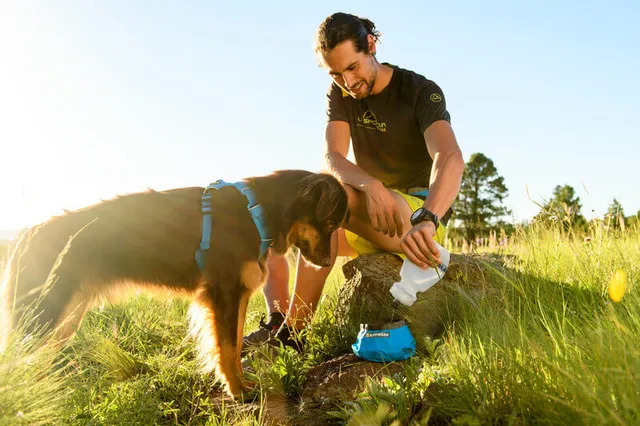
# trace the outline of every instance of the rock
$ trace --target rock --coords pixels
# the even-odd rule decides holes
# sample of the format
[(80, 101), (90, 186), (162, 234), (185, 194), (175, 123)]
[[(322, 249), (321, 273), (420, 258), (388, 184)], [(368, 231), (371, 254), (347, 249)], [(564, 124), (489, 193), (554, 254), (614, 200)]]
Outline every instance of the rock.
[(339, 294), (337, 312), (344, 326), (357, 330), (361, 323), (377, 323), (403, 319), (407, 322), (412, 333), (419, 345), (426, 337), (433, 338), (441, 334), (446, 324), (454, 318), (460, 309), (460, 303), (473, 302), (488, 296), (496, 298), (500, 293), (494, 284), (502, 281), (505, 270), (498, 257), (489, 258), (480, 256), (451, 254), (451, 260), (446, 274), (440, 282), (425, 292), (419, 293), (417, 301), (410, 307), (392, 304), (393, 298), (389, 292), (390, 287), (400, 279), (399, 272), (403, 261), (395, 255), (388, 253), (377, 253), (358, 257), (344, 264), (343, 269), (346, 280)]

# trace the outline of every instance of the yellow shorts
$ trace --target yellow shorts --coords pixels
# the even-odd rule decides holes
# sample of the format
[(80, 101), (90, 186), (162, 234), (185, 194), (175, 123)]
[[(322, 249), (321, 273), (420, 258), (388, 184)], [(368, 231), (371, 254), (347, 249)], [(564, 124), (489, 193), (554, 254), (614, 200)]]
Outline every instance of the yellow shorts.
[[(349, 244), (357, 253), (359, 255), (375, 253), (384, 251), (376, 245), (362, 237), (345, 229), (345, 235)], [(390, 190), (399, 194), (407, 201), (412, 211), (414, 211), (423, 206), (424, 200), (418, 197), (414, 196), (392, 189)], [(434, 240), (441, 245), (444, 245), (445, 227), (440, 223), (435, 235)], [(404, 253), (393, 253), (404, 259), (405, 259)]]

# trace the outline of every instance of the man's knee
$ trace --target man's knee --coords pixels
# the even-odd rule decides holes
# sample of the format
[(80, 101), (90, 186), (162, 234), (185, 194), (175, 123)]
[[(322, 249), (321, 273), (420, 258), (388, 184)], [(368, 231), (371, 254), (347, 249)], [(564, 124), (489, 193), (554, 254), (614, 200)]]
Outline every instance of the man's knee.
[[(368, 222), (369, 220), (366, 203), (366, 198), (363, 192), (359, 191), (348, 185), (344, 185), (348, 198), (348, 206), (352, 217), (354, 216), (358, 219)], [(399, 194), (387, 188), (386, 188), (400, 210), (401, 214), (406, 214), (410, 215), (412, 211), (406, 200)]]
[[(357, 256), (357, 252), (356, 252), (348, 241), (345, 230), (344, 228), (339, 228), (336, 232), (332, 241), (332, 245), (336, 244), (335, 252), (332, 246), (332, 253), (336, 253), (336, 257), (341, 256), (353, 257)], [(335, 262), (335, 259), (332, 260)]]

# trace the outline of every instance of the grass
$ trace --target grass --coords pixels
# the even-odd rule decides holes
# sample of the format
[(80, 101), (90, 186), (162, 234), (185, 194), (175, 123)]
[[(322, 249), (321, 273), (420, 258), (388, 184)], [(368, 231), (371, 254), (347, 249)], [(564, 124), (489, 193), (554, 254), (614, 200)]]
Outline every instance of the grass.
[(0, 271), (2, 271), (7, 258), (8, 258), (9, 253), (10, 241), (0, 239)]
[[(398, 420), (405, 425), (427, 405), (431, 420), (466, 424), (637, 424), (640, 410), (640, 343), (637, 338), (640, 328), (640, 308), (635, 286), (640, 275), (640, 235), (637, 230), (612, 235), (595, 228), (588, 243), (557, 228), (532, 228), (519, 235), (513, 250), (514, 257), (511, 266), (516, 272), (507, 282), (498, 300), (483, 300), (477, 305), (469, 305), (457, 323), (449, 328), (432, 356), (424, 358), (417, 379), (410, 382), (400, 378), (373, 387), (343, 414), (357, 416), (372, 410), (381, 399), (390, 404), (389, 413), (380, 413), (379, 420)], [(613, 303), (607, 296), (607, 285), (615, 270), (626, 271), (629, 287), (621, 303)], [(410, 410), (397, 410), (407, 406), (407, 398), (411, 399)]]
[(67, 402), (71, 396), (73, 390), (68, 387), (68, 383), (61, 366), (56, 363), (57, 353), (52, 347), (36, 352), (33, 347), (39, 339), (35, 336), (31, 341), (22, 343), (12, 342), (7, 351), (0, 356), (0, 425), (39, 425), (57, 423), (65, 418)]
[[(638, 424), (640, 408), (640, 308), (636, 284), (640, 279), (640, 232), (635, 228), (616, 233), (598, 227), (589, 231), (590, 241), (552, 224), (521, 230), (509, 250), (509, 275), (499, 285), (499, 297), (468, 304), (458, 319), (439, 340), (425, 342), (419, 354), (404, 364), (402, 373), (367, 382), (365, 392), (335, 408), (330, 415), (346, 424), (576, 424)], [(340, 326), (334, 315), (335, 299), (342, 277), (338, 267), (330, 277), (309, 338), (307, 355), (285, 351), (252, 358), (253, 378), (260, 383), (262, 391), (257, 403), (239, 406), (217, 397), (220, 392), (214, 379), (198, 372), (193, 341), (186, 338), (188, 301), (181, 299), (162, 301), (139, 295), (122, 304), (100, 306), (90, 311), (72, 344), (61, 351), (33, 349), (33, 342), (13, 341), (0, 361), (0, 424), (264, 424), (279, 397), (295, 402), (299, 396), (309, 367), (349, 350), (353, 331)], [(627, 289), (619, 304), (610, 300), (606, 286), (617, 269), (626, 272)], [(260, 293), (251, 299), (246, 332), (256, 328), (265, 304)]]

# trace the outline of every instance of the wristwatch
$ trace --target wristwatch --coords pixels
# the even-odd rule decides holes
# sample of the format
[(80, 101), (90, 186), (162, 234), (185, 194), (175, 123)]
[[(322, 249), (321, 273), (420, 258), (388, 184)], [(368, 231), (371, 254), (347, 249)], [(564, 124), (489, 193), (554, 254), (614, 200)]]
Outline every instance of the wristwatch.
[(437, 215), (421, 206), (420, 208), (413, 212), (410, 219), (411, 225), (414, 226), (424, 221), (430, 221), (434, 223), (436, 230), (439, 224), (439, 219)]

